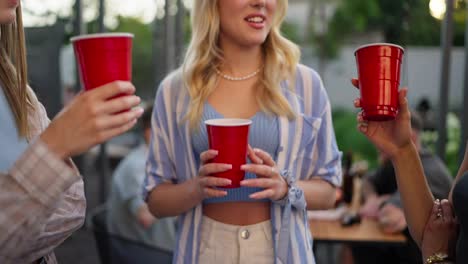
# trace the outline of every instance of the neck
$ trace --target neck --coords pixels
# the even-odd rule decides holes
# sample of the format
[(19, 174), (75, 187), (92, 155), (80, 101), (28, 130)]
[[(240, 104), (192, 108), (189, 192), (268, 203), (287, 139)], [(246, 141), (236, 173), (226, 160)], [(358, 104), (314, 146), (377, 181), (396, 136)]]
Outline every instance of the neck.
[(222, 73), (234, 76), (242, 76), (253, 72), (259, 69), (262, 65), (263, 57), (262, 50), (262, 46), (248, 47), (244, 47), (230, 43), (226, 41), (221, 41), (221, 48), (223, 51), (224, 58), (224, 62), (219, 69)]

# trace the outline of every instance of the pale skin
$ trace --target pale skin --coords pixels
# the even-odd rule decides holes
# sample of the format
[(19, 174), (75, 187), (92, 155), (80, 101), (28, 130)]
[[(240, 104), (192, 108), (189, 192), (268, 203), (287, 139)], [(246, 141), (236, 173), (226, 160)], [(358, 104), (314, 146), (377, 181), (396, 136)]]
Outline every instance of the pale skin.
[[(61, 159), (65, 159), (81, 153), (98, 144), (127, 131), (135, 125), (136, 121), (143, 113), (143, 109), (139, 107), (129, 111), (123, 111), (136, 106), (140, 103), (141, 99), (134, 95), (135, 88), (131, 83), (127, 82), (116, 81), (86, 92), (81, 93), (72, 100), (52, 121), (48, 128), (40, 135), (40, 139)], [(111, 98), (122, 93), (127, 95), (113, 99)]]
[[(219, 10), (221, 21), (219, 44), (223, 52), (224, 62), (219, 69), (224, 74), (237, 77), (247, 75), (257, 70), (263, 65), (262, 45), (269, 33), (273, 16), (276, 6), (276, 0), (219, 0)], [(209, 163), (218, 153), (214, 150), (207, 150), (200, 155), (201, 164), (197, 177), (179, 184), (166, 183), (158, 185), (150, 194), (149, 201), (151, 212), (159, 217), (178, 215), (191, 209), (207, 198), (226, 196), (227, 192), (213, 188), (218, 186), (222, 187), (230, 184), (229, 180), (210, 176), (215, 173), (229, 170), (233, 166), (229, 164)], [(217, 87), (208, 99), (208, 103), (219, 113), (227, 118), (252, 118), (260, 109), (255, 97), (256, 84), (258, 80), (258, 76), (242, 81), (232, 81), (219, 78)], [(249, 196), (257, 200), (264, 199), (277, 200), (283, 198), (287, 194), (288, 188), (286, 181), (281, 176), (274, 160), (264, 150), (249, 148), (248, 155), (252, 163), (241, 166), (243, 170), (257, 175), (257, 179), (245, 180), (241, 182), (241, 186), (260, 187), (265, 189)], [(203, 214), (222, 223), (238, 225), (247, 225), (254, 224), (270, 219), (270, 202), (235, 202), (207, 204), (203, 206)], [(304, 191), (308, 209), (319, 209), (333, 207), (335, 200), (335, 187), (320, 179), (314, 179), (307, 181), (300, 181), (296, 184)], [(253, 13), (260, 13), (265, 16), (264, 27), (253, 29), (246, 22), (244, 18)]]
[[(399, 98), (400, 108), (397, 117), (394, 121), (384, 122), (370, 122), (364, 121), (361, 114), (358, 115), (358, 129), (369, 138), (378, 149), (388, 155), (394, 166), (396, 173), (398, 186), (404, 207), (404, 211), (409, 229), (413, 238), (420, 247), (424, 250), (423, 255), (430, 255), (436, 252), (428, 252), (427, 248), (445, 247), (443, 245), (435, 246), (434, 243), (445, 243), (450, 238), (451, 234), (450, 229), (452, 225), (445, 225), (445, 232), (434, 234), (433, 229), (425, 226), (431, 224), (434, 200), (427, 183), (418, 154), (417, 148), (411, 139), (410, 113), (406, 97), (407, 89), (405, 88), (399, 91)], [(468, 170), (468, 148), (465, 148), (465, 154), (464, 159), (459, 169), (455, 182)], [(450, 212), (453, 218), (453, 212), (446, 207), (451, 205), (446, 202), (442, 202), (442, 209), (443, 213)], [(427, 235), (438, 239), (422, 239)], [(353, 78), (353, 84), (358, 87), (358, 81)], [(360, 107), (359, 100), (355, 100), (355, 106)], [(449, 198), (451, 202), (451, 193)]]
[(16, 3), (13, 1), (0, 0), (0, 24), (10, 24), (14, 22), (16, 18), (16, 9), (17, 9), (19, 5), (19, 1)]

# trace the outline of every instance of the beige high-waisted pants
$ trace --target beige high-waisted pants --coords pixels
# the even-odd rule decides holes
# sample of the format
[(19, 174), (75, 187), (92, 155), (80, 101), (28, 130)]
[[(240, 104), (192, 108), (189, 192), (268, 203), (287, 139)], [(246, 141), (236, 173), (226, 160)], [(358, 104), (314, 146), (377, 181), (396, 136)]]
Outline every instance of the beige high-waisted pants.
[(209, 264), (213, 263), (220, 264), (270, 264), (274, 263), (274, 255), (271, 223), (269, 220), (257, 224), (245, 226), (241, 226), (225, 224), (204, 216), (202, 221), (201, 230), (201, 240), (199, 250), (199, 264)]

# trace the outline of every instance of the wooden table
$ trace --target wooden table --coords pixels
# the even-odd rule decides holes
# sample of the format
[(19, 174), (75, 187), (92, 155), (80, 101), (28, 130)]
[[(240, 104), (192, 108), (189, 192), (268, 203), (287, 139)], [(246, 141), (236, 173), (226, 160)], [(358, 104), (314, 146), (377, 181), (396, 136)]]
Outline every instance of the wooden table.
[(336, 251), (333, 250), (333, 243), (344, 243), (350, 245), (374, 245), (378, 244), (386, 246), (397, 246), (404, 245), (408, 239), (402, 234), (384, 234), (375, 220), (366, 219), (362, 219), (361, 223), (357, 223), (350, 226), (342, 227), (340, 220), (309, 220), (310, 228), (314, 242), (314, 252), (318, 244), (324, 243), (321, 248), (325, 250), (325, 255), (322, 256), (323, 263), (333, 263), (336, 259)]
[(362, 219), (360, 223), (355, 224), (351, 226), (343, 227), (339, 220), (310, 220), (310, 229), (315, 242), (328, 242), (333, 243), (337, 242), (346, 243), (373, 243), (404, 244), (406, 241), (406, 237), (402, 234), (386, 234), (382, 232), (376, 221), (368, 219)]

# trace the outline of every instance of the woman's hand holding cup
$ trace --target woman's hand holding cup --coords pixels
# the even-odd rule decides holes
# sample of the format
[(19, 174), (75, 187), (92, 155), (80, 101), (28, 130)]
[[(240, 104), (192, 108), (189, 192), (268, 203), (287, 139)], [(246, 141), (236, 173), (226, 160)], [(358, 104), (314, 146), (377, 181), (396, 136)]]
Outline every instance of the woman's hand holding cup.
[(212, 176), (213, 174), (227, 171), (233, 168), (231, 164), (217, 163), (210, 162), (218, 155), (218, 151), (214, 150), (208, 150), (200, 154), (201, 165), (198, 173), (198, 177), (194, 177), (194, 181), (199, 199), (202, 200), (208, 198), (218, 197), (222, 197), (227, 195), (227, 191), (215, 189), (219, 187), (227, 186), (231, 184), (231, 180), (223, 178), (217, 177)]
[[(72, 100), (54, 119), (46, 130), (41, 134), (40, 139), (55, 153), (62, 159), (74, 156), (86, 151), (90, 148), (111, 138), (127, 131), (135, 125), (138, 118), (142, 115), (143, 111), (141, 107), (135, 107), (142, 101), (139, 97), (134, 95), (136, 89), (130, 82), (116, 81), (92, 90), (81, 93)], [(125, 111), (134, 107), (136, 108), (129, 111)], [(118, 94), (123, 96), (116, 97)]]
[(259, 149), (251, 149), (249, 145), (249, 152), (248, 150), (249, 157), (252, 162), (251, 164), (246, 164), (241, 166), (241, 169), (247, 172), (253, 173), (257, 175), (257, 178), (253, 179), (248, 179), (241, 181), (241, 186), (263, 188), (264, 190), (251, 194), (249, 198), (256, 199), (270, 199), (273, 201), (279, 200), (285, 197), (288, 192), (288, 185), (285, 179), (280, 175), (279, 171), (276, 167), (276, 163), (268, 153)]
[[(401, 150), (412, 145), (411, 136), (411, 132), (410, 113), (406, 96), (407, 96), (407, 88), (403, 88), (398, 92), (399, 102), (399, 110), (395, 119), (390, 121), (365, 121), (361, 112), (357, 115), (358, 127), (359, 131), (363, 133), (377, 148), (386, 154), (391, 158), (395, 157), (399, 152)], [(359, 98), (354, 101), (354, 106), (357, 108), (361, 107)], [(353, 85), (358, 87), (358, 79), (352, 79)]]

